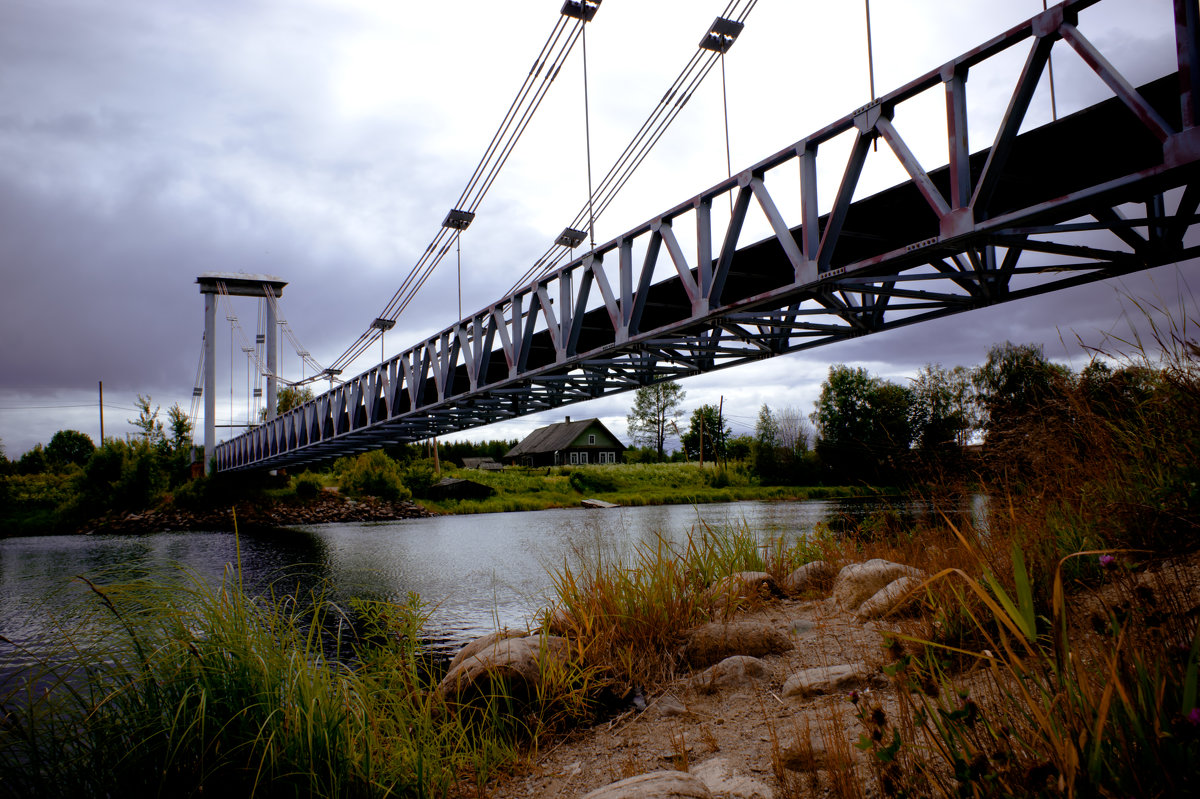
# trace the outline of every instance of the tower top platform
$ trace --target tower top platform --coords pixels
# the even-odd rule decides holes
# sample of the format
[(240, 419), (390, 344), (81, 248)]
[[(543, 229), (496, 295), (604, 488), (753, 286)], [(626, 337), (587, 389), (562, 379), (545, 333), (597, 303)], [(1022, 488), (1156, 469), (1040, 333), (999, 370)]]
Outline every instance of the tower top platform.
[(219, 272), (208, 272), (198, 276), (196, 280), (202, 294), (221, 294), (218, 284), (223, 283), (228, 294), (234, 296), (266, 297), (264, 286), (269, 286), (273, 295), (279, 298), (287, 282), (274, 275)]

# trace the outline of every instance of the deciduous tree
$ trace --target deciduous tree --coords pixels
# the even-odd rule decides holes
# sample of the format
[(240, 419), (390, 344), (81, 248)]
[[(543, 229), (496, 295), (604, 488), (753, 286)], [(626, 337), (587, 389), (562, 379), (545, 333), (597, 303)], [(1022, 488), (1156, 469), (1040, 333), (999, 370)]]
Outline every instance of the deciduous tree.
[(192, 441), (193, 426), (187, 414), (177, 402), (169, 408), (167, 413), (170, 430), (169, 446), (174, 453), (183, 453)]
[(148, 395), (144, 396), (138, 393), (135, 405), (139, 412), (138, 418), (126, 420), (140, 431), (138, 435), (142, 437), (147, 444), (156, 444), (165, 442), (166, 438), (162, 422), (157, 419), (161, 407), (156, 405), (151, 411), (152, 398)]
[(690, 458), (713, 462), (726, 455), (726, 444), (731, 431), (722, 418), (718, 406), (706, 404), (695, 409), (691, 415), (688, 432), (683, 435), (682, 442)]
[(974, 371), (973, 380), (982, 413), (986, 442), (993, 445), (1018, 426), (1023, 417), (1049, 400), (1055, 393), (1060, 383), (1069, 377), (1069, 370), (1046, 359), (1041, 346), (1028, 344), (1018, 345), (1007, 341), (990, 349), (986, 362)]
[(669, 381), (639, 388), (635, 393), (634, 404), (627, 417), (627, 431), (634, 444), (652, 447), (657, 451), (659, 461), (663, 460), (666, 437), (673, 423), (683, 415), (682, 403), (686, 393), (677, 382)]
[(812, 417), (818, 432), (817, 450), (822, 460), (839, 479), (876, 480), (889, 477), (900, 464), (901, 457), (910, 447), (912, 435), (909, 413), (912, 393), (905, 387), (890, 383), (869, 375), (865, 369), (836, 365), (831, 367)]
[(60, 430), (53, 435), (45, 450), (46, 459), (48, 464), (51, 468), (60, 469), (70, 464), (83, 466), (94, 451), (95, 447), (90, 437), (81, 432), (73, 430)]
[(810, 428), (802, 411), (797, 406), (787, 405), (779, 408), (773, 412), (777, 433), (777, 444), (791, 456), (801, 455), (809, 449)]
[(931, 453), (967, 445), (978, 426), (974, 391), (970, 371), (959, 365), (948, 371), (939, 364), (926, 364), (913, 380), (911, 413), (914, 446), (923, 452)]
[(313, 389), (309, 386), (289, 386), (285, 385), (277, 391), (277, 412), (282, 413), (293, 409), (313, 399), (314, 395)]

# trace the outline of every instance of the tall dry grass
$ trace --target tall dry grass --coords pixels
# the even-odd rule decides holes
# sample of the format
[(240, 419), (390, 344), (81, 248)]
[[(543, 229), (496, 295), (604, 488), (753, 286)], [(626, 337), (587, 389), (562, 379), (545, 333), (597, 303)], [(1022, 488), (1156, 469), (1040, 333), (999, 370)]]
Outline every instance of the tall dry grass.
[[(436, 673), (419, 649), (424, 610), (414, 597), (407, 605), (357, 609), (358, 621), (322, 594), (247, 596), (233, 570), (217, 585), (189, 571), (112, 584), (86, 580), (89, 600), (63, 617), (77, 619), (36, 653), (23, 653), (37, 662), (7, 682), (0, 728), (0, 797), (201, 796), (442, 796), (460, 792), (463, 785), (481, 784), (516, 757), (529, 731), (524, 719), (510, 713), (506, 696), (493, 696), (481, 712), (464, 715), (438, 701), (432, 689)], [(349, 630), (364, 623), (372, 640), (350, 640)]]
[(1152, 347), (1134, 338), (1126, 354), (1107, 354), (1075, 378), (1062, 380), (1045, 404), (1010, 423), (1004, 450), (986, 453), (981, 481), (992, 502), (985, 529), (947, 525), (952, 537), (926, 530), (912, 538), (928, 554), (913, 559), (934, 574), (919, 591), (928, 613), (890, 641), (890, 674), (901, 708), (890, 713), (864, 699), (857, 709), (862, 728), (859, 747), (871, 757), (878, 791), (884, 796), (1179, 796), (1200, 794), (1200, 710), (1197, 703), (1200, 666), (1200, 457), (1200, 351), (1184, 321), (1173, 321), (1158, 308), (1141, 306), (1151, 320)]
[(836, 544), (826, 534), (791, 539), (761, 538), (743, 523), (716, 527), (700, 522), (681, 543), (673, 543), (659, 534), (651, 542), (640, 542), (623, 552), (600, 546), (575, 550), (571, 558), (551, 572), (553, 607), (547, 611), (546, 625), (569, 638), (581, 659), (608, 675), (623, 690), (662, 683), (674, 676), (683, 635), (691, 628), (711, 620), (730, 616), (746, 601), (712, 592), (710, 587), (737, 571), (769, 572), (779, 579), (802, 564), (819, 558)]

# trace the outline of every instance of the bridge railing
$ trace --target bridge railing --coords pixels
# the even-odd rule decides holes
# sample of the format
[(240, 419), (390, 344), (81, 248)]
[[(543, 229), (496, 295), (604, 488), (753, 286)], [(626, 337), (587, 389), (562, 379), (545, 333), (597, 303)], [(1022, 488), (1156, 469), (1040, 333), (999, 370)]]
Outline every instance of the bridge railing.
[[(1103, 0), (1070, 0), (1051, 8), (577, 258), (322, 395), (216, 448), (217, 469), (275, 468), (440, 435), (667, 380), (1191, 256), (1183, 241), (1200, 197), (1188, 181), (1200, 154), (1192, 87), (1197, 85), (1196, 0), (1174, 0), (1178, 73), (1145, 89), (1136, 89), (1080, 30), (1080, 13)], [(1113, 102), (1060, 121), (1051, 132), (1017, 136), (1054, 47), (1075, 51), (1112, 91)], [(969, 70), (1025, 42), (1029, 48), (991, 146), (972, 155), (967, 138)], [(930, 172), (901, 132), (902, 107), (916, 119), (927, 105), (910, 102), (939, 86), (946, 100), (936, 127), (945, 126), (944, 165)], [(893, 155), (908, 180), (902, 186), (853, 202), (873, 146)], [(831, 165), (838, 189), (824, 214), (818, 203), (818, 165), (838, 137), (849, 138), (849, 156)], [(1145, 217), (1131, 218), (1117, 206), (1148, 194)], [(766, 239), (745, 247), (741, 243), (750, 220), (768, 233)], [(1077, 151), (1039, 152), (1052, 136), (1069, 140)], [(1104, 135), (1105, 160), (1075, 139)], [(1187, 189), (1169, 213), (1164, 193), (1186, 185)], [(1050, 271), (1068, 274), (1056, 283), (1037, 283)], [(1117, 243), (1096, 243), (1098, 233)]]

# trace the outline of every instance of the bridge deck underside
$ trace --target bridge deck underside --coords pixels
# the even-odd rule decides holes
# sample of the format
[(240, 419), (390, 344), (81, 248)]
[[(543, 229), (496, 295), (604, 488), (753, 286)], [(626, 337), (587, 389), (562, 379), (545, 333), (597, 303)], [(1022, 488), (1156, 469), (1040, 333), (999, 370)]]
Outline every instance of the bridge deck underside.
[[(424, 365), (415, 364), (419, 348), (355, 379), (273, 423), (243, 436), (217, 456), (220, 470), (275, 468), (316, 462), (359, 451), (451, 433), (668, 380), (727, 367), (1193, 257), (1183, 235), (1195, 218), (1194, 163), (1167, 165), (1162, 142), (1116, 97), (1049, 125), (1016, 136), (989, 203), (964, 233), (950, 236), (914, 180), (847, 205), (831, 254), (814, 279), (799, 274), (794, 254), (805, 239), (803, 226), (790, 227), (793, 258), (778, 235), (736, 250), (724, 268), (715, 252), (711, 269), (721, 275), (721, 286), (698, 305), (695, 287), (706, 280), (695, 260), (677, 275), (639, 288), (624, 299), (596, 303), (592, 274), (580, 271), (573, 296), (580, 318), (541, 321), (527, 305), (525, 329), (515, 325), (511, 302), (507, 330), (502, 311), (468, 320), (429, 343)], [(1180, 130), (1180, 80), (1172, 74), (1138, 90), (1169, 124)], [(971, 186), (976, 186), (990, 157), (987, 149), (970, 156)], [(929, 172), (931, 185), (950, 198), (951, 168)], [(1146, 209), (1142, 218), (1130, 218), (1117, 208), (1133, 202)], [(826, 236), (832, 214), (819, 218), (819, 238)], [(1169, 191), (1177, 211), (1163, 211)], [(506, 334), (525, 344), (500, 344)]]

